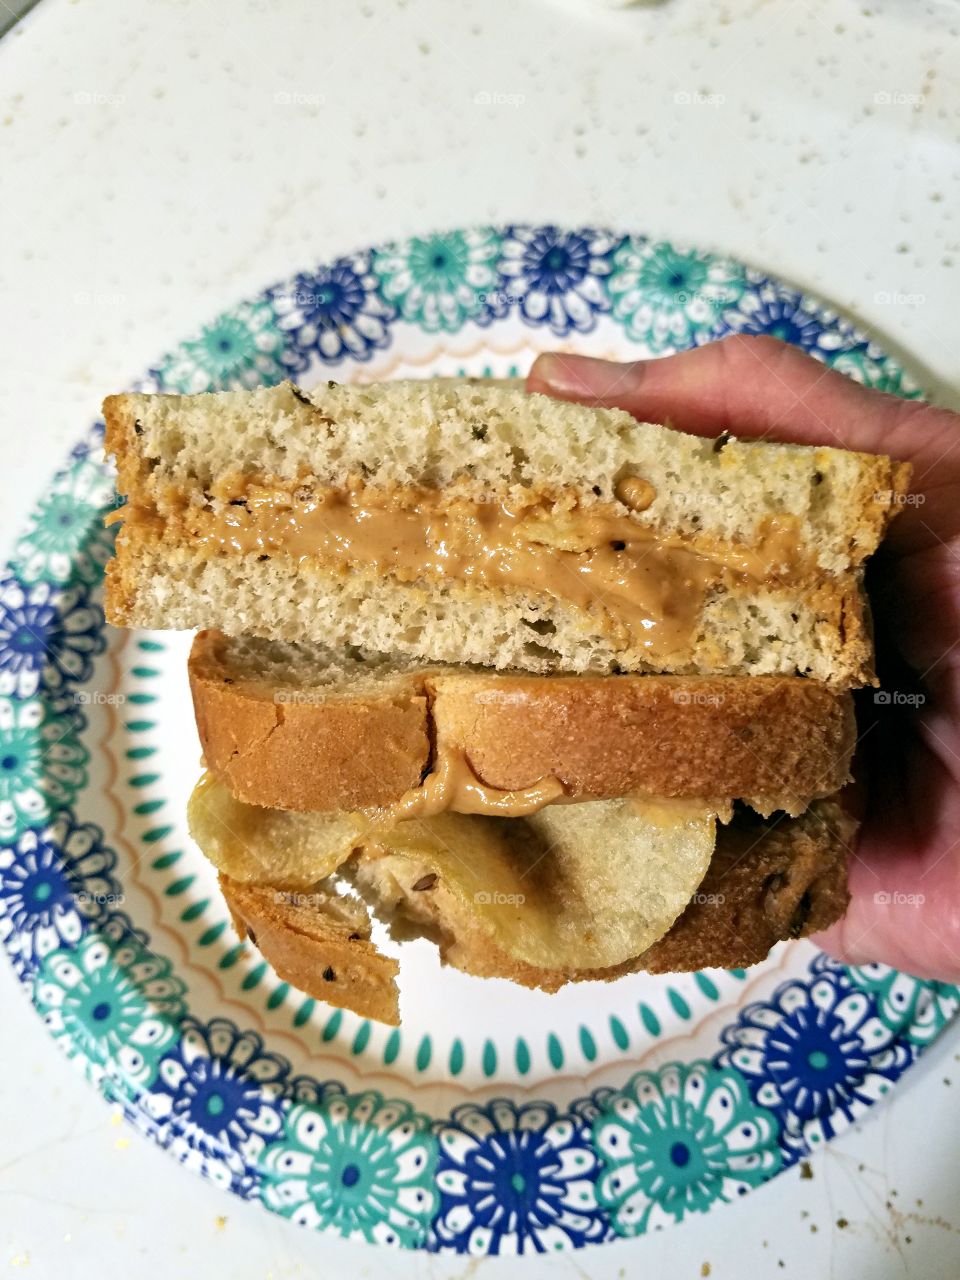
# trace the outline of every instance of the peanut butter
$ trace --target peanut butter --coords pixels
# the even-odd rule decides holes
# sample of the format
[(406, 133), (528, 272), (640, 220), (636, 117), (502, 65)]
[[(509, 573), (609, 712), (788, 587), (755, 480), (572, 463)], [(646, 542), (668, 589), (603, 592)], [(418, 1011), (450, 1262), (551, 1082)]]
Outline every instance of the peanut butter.
[(484, 784), (477, 778), (460, 747), (441, 744), (438, 749), (436, 766), (419, 787), (409, 791), (384, 812), (391, 822), (430, 817), (450, 811), (462, 814), (478, 814), (495, 817), (523, 817), (563, 798), (565, 793), (562, 783), (551, 776), (521, 790), (502, 791)]
[[(613, 509), (562, 509), (532, 500), (529, 505), (477, 501), (426, 488), (386, 490), (360, 485), (350, 489), (315, 489), (305, 483), (288, 492), (249, 484), (221, 508), (185, 506), (177, 518), (187, 541), (214, 553), (270, 556), (284, 554), (349, 571), (370, 570), (406, 582), (439, 580), (544, 595), (565, 602), (597, 619), (622, 647), (646, 650), (655, 659), (682, 652), (691, 642), (708, 592), (713, 588), (748, 583), (765, 584), (804, 568), (791, 517), (768, 522), (755, 546), (697, 541), (660, 533)], [(642, 478), (625, 477), (623, 503), (641, 508), (647, 496)], [(126, 510), (127, 518), (163, 531), (166, 522), (154, 512)]]

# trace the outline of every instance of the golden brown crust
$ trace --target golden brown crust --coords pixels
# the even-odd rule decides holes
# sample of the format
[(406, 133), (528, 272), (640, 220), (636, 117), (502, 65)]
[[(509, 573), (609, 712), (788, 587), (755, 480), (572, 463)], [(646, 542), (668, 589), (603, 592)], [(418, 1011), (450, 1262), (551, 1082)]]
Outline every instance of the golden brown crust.
[(351, 697), (346, 689), (298, 690), (272, 685), (224, 660), (227, 643), (219, 632), (200, 632), (190, 656), (190, 677), (198, 728), (208, 768), (239, 800), (267, 807), (316, 812), (390, 804), (417, 784), (431, 762), (431, 743), (440, 737), (461, 747), (479, 780), (500, 790), (521, 790), (546, 777), (558, 777), (570, 795), (613, 799), (636, 789), (652, 797), (754, 798), (762, 807), (803, 810), (809, 798), (831, 794), (847, 781), (856, 728), (850, 695), (800, 677), (508, 676), (475, 672), (442, 675), (428, 667), (396, 676), (379, 691)]
[(297, 894), (270, 887), (242, 883), (221, 875), (218, 880), (240, 939), (249, 937), (280, 978), (309, 995), (389, 1025), (399, 1025), (398, 962), (382, 953), (369, 939), (369, 922), (364, 924), (361, 917), (346, 919), (323, 904), (324, 894)]
[(188, 670), (198, 731), (208, 767), (238, 799), (264, 807), (302, 811), (354, 810), (381, 805), (418, 785), (429, 758), (426, 699), (412, 682), (379, 695), (310, 700), (310, 692), (272, 686), (254, 678), (241, 682), (221, 660), (223, 637), (217, 632), (202, 632), (194, 640)]
[(833, 793), (848, 780), (855, 725), (851, 696), (799, 677), (574, 676), (550, 677), (464, 674), (434, 678), (433, 718), (439, 728), (462, 746), (474, 771), (486, 784), (502, 789), (521, 789), (548, 775), (558, 777), (570, 795), (612, 799), (635, 791), (650, 797), (770, 798), (775, 805)]

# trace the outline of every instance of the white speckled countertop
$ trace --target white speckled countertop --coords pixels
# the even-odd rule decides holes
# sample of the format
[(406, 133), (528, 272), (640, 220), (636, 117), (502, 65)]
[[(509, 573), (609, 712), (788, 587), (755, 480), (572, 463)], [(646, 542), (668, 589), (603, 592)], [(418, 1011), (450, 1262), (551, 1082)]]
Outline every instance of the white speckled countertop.
[[(110, 389), (119, 387), (200, 321), (297, 266), (394, 235), (485, 220), (595, 221), (728, 251), (812, 289), (853, 312), (914, 367), (940, 400), (960, 401), (960, 229), (960, 5), (954, 0), (668, 0), (619, 8), (585, 0), (374, 0), (358, 4), (205, 0), (44, 0), (0, 42), (0, 311), (4, 351), (0, 379), (4, 464), (0, 533), (6, 546), (54, 465)], [(519, 1264), (390, 1255), (311, 1235), (205, 1185), (123, 1126), (59, 1055), (4, 967), (0, 965), (0, 1266), (33, 1275), (170, 1274), (180, 1277), (516, 1276)], [(811, 1162), (808, 1179), (796, 1169), (738, 1203), (658, 1236), (522, 1266), (523, 1275), (612, 1277), (949, 1276), (960, 1274), (960, 1032), (949, 1032), (883, 1107)]]

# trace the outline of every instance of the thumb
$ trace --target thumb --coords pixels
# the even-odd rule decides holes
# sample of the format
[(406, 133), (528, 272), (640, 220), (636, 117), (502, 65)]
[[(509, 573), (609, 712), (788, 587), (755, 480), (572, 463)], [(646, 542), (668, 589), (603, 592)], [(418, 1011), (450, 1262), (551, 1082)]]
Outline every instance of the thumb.
[(955, 439), (959, 420), (956, 415), (865, 388), (787, 344), (768, 336), (737, 335), (667, 357), (624, 364), (559, 353), (540, 355), (530, 371), (526, 389), (595, 406), (622, 408), (641, 421), (663, 422), (693, 434), (714, 436), (726, 431), (745, 438), (770, 436), (780, 441), (839, 447), (921, 461), (926, 451), (942, 450), (947, 419)]

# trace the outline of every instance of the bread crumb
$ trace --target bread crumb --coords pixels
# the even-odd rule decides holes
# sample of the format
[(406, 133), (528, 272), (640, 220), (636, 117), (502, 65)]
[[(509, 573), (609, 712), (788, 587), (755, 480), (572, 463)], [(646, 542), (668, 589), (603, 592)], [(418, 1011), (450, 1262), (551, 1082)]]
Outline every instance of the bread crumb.
[(845, 1229), (849, 1224), (848, 1220), (844, 1217), (839, 1217), (836, 1222), (836, 1226), (840, 1229)]
[(701, 1277), (709, 1277), (711, 1273), (711, 1266), (709, 1262), (704, 1262), (701, 1267)]
[(812, 1166), (809, 1160), (802, 1160), (800, 1163), (800, 1176), (802, 1180), (809, 1180), (813, 1178), (813, 1173)]
[(224, 1215), (217, 1215), (214, 1220), (214, 1226), (217, 1231), (221, 1231), (225, 1228), (227, 1221), (227, 1217)]

